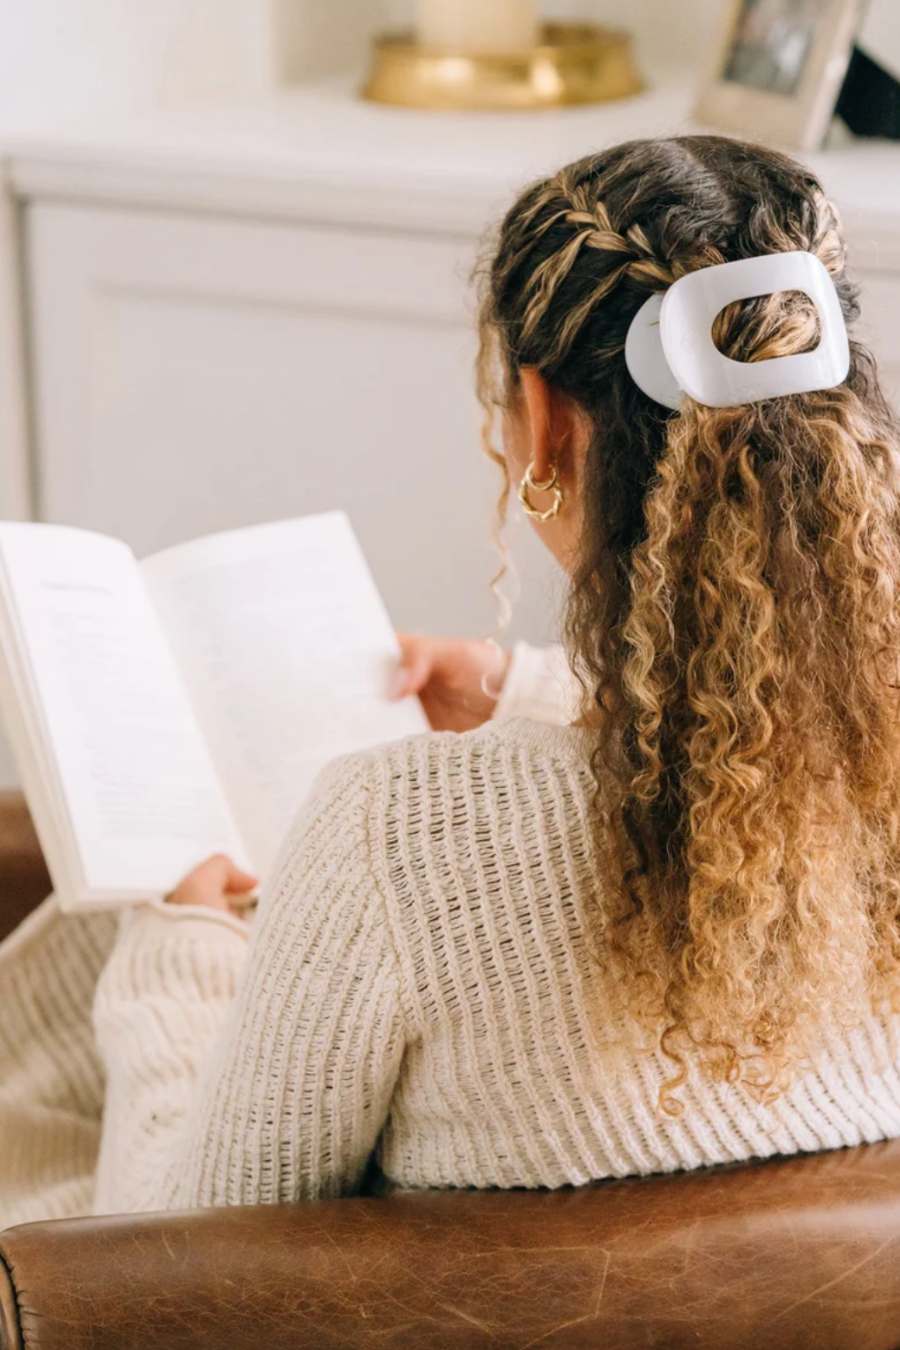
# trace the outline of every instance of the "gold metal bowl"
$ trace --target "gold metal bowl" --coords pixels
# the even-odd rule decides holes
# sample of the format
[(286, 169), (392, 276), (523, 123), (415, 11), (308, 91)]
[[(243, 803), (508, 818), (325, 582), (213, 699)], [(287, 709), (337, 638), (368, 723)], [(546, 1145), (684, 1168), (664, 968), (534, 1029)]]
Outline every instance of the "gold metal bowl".
[(371, 72), (362, 91), (364, 97), (375, 102), (409, 107), (439, 109), (525, 110), (604, 101), (630, 96), (642, 90), (643, 83), (634, 60), (631, 37), (627, 32), (590, 24), (552, 23), (542, 26), (539, 44), (532, 48), (504, 53), (462, 53), (446, 48), (420, 46), (411, 33), (386, 34), (375, 38)]

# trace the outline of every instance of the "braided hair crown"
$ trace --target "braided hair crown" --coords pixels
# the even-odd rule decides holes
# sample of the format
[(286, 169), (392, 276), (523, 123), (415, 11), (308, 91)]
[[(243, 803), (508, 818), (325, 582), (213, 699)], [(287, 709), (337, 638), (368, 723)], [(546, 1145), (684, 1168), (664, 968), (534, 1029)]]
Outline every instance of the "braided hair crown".
[[(502, 332), (510, 366), (533, 365), (590, 406), (604, 381), (624, 370), (622, 355), (629, 323), (649, 296), (699, 268), (770, 252), (805, 250), (817, 255), (837, 282), (844, 271), (844, 248), (837, 214), (813, 175), (771, 150), (743, 157), (735, 154), (735, 143), (719, 137), (682, 137), (665, 140), (631, 142), (568, 165), (552, 177), (531, 186), (502, 223), (488, 290), (492, 303), (486, 316)], [(747, 302), (741, 313), (751, 329), (740, 342), (737, 330), (719, 334), (738, 359), (754, 359), (753, 340), (766, 341), (760, 323), (763, 306)], [(854, 297), (847, 287), (841, 298), (848, 315), (854, 310)], [(816, 343), (812, 316), (807, 349)]]

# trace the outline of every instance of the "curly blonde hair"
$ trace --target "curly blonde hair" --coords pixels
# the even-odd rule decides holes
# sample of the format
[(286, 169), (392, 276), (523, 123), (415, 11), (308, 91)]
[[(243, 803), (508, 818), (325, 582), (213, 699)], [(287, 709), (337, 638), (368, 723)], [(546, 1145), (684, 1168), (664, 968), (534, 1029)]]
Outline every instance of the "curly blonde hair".
[[(820, 257), (834, 281), (848, 322), (858, 316), (839, 219), (812, 173), (786, 156), (758, 146), (707, 135), (631, 142), (577, 162), (524, 192), (503, 221), (482, 281), (480, 390), (487, 408), (516, 396), (518, 370), (533, 366), (586, 413), (593, 429), (586, 470), (583, 537), (568, 602), (566, 630), (571, 660), (602, 723), (593, 754), (597, 840), (606, 875), (591, 914), (595, 953), (619, 975), (629, 1009), (675, 1064), (659, 1105), (673, 1114), (691, 1056), (711, 1078), (741, 1083), (764, 1102), (778, 1097), (820, 1035), (823, 1023), (857, 1026), (871, 1009), (900, 1011), (900, 724), (897, 698), (900, 643), (898, 426), (883, 397), (871, 355), (854, 341), (848, 380), (838, 388), (727, 409), (706, 408), (687, 398), (677, 414), (650, 400), (629, 378), (622, 355), (629, 322), (648, 295), (692, 270), (744, 257), (802, 248)], [(812, 349), (818, 341), (818, 315), (807, 298), (794, 291), (733, 303), (718, 316), (712, 334), (721, 352), (751, 362)]]

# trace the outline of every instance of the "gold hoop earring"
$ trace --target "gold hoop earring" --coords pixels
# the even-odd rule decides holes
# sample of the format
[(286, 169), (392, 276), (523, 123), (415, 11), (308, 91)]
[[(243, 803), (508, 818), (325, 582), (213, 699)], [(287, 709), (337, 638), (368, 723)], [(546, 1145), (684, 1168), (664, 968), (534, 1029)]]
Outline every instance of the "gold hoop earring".
[[(521, 481), (518, 491), (518, 497), (526, 515), (543, 523), (557, 516), (563, 504), (564, 494), (558, 482), (558, 474), (555, 466), (551, 467), (550, 476), (546, 482), (536, 482), (533, 477), (533, 463), (530, 463)], [(528, 494), (531, 490), (541, 492), (553, 491), (554, 501), (546, 510), (541, 511), (534, 507)]]

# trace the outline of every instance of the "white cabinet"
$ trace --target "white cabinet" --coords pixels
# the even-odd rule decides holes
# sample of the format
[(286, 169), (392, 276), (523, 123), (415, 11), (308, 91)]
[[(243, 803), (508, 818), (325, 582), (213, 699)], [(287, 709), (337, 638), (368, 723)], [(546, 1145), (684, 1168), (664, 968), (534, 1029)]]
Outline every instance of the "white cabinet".
[(860, 288), (861, 316), (857, 335), (872, 348), (878, 359), (883, 386), (896, 407), (900, 408), (900, 266), (895, 270), (856, 269), (855, 276)]
[[(353, 519), (397, 623), (405, 628), (487, 633), (492, 627), (490, 516), (497, 471), (481, 454), (473, 386), (474, 328), (465, 290), (473, 253), (468, 240), (162, 212), (38, 202), (28, 208), (26, 229), (40, 516), (122, 535), (141, 554), (198, 533), (342, 505)], [(535, 613), (531, 627), (549, 632), (550, 617)]]

